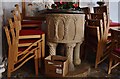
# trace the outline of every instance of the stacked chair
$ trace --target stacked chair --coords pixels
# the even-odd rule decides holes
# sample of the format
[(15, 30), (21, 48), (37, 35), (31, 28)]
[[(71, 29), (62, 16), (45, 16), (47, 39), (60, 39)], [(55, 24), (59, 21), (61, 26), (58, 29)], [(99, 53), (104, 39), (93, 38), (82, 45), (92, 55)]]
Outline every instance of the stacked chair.
[[(120, 25), (120, 23), (113, 22), (111, 21), (110, 23), (109, 19), (110, 21), (109, 16), (109, 15), (108, 11), (107, 6), (103, 6), (99, 7), (94, 7), (94, 11), (95, 13), (99, 13), (100, 11), (100, 13), (105, 12), (106, 14), (107, 16), (108, 14), (107, 19), (107, 31), (105, 32), (105, 36), (108, 37), (107, 40), (107, 45), (108, 43), (109, 41), (110, 43), (110, 44), (106, 46), (108, 46), (108, 51), (105, 52), (108, 52), (110, 61), (109, 62), (108, 74), (110, 74), (112, 69), (119, 65), (120, 63), (119, 64), (120, 60), (120, 53), (119, 55), (120, 51), (120, 32), (118, 28)], [(110, 29), (114, 27), (116, 29)]]
[[(105, 12), (106, 14), (107, 16), (108, 14), (108, 18), (110, 21), (109, 14), (108, 7), (106, 6), (97, 6), (99, 7), (94, 7), (94, 12), (97, 13), (101, 13)], [(120, 26), (120, 23), (114, 22), (111, 21), (110, 23), (109, 21), (109, 27), (113, 27)]]
[[(106, 29), (105, 34), (104, 36), (107, 38), (104, 39), (104, 43), (105, 43), (107, 39), (106, 49), (108, 50), (106, 51), (108, 54), (109, 56), (112, 51), (112, 42), (111, 44), (112, 38), (111, 33), (109, 29), (117, 26), (117, 27), (120, 26), (120, 24), (119, 23), (111, 22), (110, 21), (109, 14), (107, 6), (103, 6), (101, 7), (94, 7), (94, 11), (95, 13), (102, 12), (100, 13), (105, 12), (107, 16), (106, 18), (107, 22), (107, 23), (106, 27), (107, 25)], [(111, 69), (110, 67), (108, 74), (109, 72), (110, 74)]]
[[(98, 65), (104, 60), (108, 57), (110, 50), (107, 50), (111, 47), (110, 46), (106, 44), (108, 43), (107, 37), (108, 39), (109, 24), (109, 19), (108, 21), (109, 17), (107, 11), (107, 6), (98, 6), (100, 7), (95, 8), (97, 7), (94, 7), (94, 13), (89, 13), (87, 17), (88, 17), (88, 20), (86, 20), (86, 29), (87, 27), (86, 32), (87, 30), (85, 37), (85, 41), (86, 47), (91, 47), (92, 51), (95, 52), (96, 52), (95, 67), (96, 69)], [(100, 9), (102, 10), (99, 10)], [(95, 29), (92, 29), (93, 28)]]
[(29, 29), (29, 26), (28, 29), (23, 29), (22, 26), (22, 22), (16, 14), (16, 13), (12, 16), (14, 17), (13, 21), (12, 19), (7, 20), (9, 21), (9, 26), (6, 26), (4, 27), (6, 35), (9, 48), (8, 49), (8, 77), (10, 77), (12, 72), (16, 71), (18, 69), (22, 66), (29, 60), (33, 58), (34, 58), (35, 62), (35, 72), (37, 76), (38, 74), (38, 67), (41, 67), (40, 63), (42, 62), (42, 64), (45, 56), (45, 33), (43, 32), (39, 29)]
[(88, 19), (87, 22), (86, 30), (87, 32), (85, 38), (86, 36), (85, 40), (86, 48), (90, 47), (88, 48), (92, 49), (93, 52), (96, 52), (96, 56), (95, 63), (96, 61), (95, 65), (95, 69), (96, 67), (101, 60), (99, 59), (102, 57), (103, 53), (102, 41), (103, 35), (103, 29), (102, 20), (100, 20)]

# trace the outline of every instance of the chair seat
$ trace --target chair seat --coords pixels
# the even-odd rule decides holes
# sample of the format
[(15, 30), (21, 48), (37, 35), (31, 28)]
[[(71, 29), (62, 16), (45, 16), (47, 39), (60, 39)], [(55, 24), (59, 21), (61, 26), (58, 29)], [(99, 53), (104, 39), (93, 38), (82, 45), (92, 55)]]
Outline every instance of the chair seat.
[[(26, 50), (28, 47), (19, 47), (18, 50), (19, 54), (20, 53)], [(37, 46), (35, 46), (30, 49), (33, 49)], [(29, 49), (29, 51), (30, 51), (30, 50)]]
[(110, 22), (110, 27), (120, 26), (120, 23), (114, 22)]
[(117, 48), (113, 50), (115, 53), (120, 54), (120, 48)]
[(42, 21), (32, 20), (24, 20), (20, 22), (23, 24), (37, 24), (41, 25), (42, 23)]
[(21, 35), (19, 36), (30, 35), (41, 35), (45, 33), (40, 30), (20, 30), (19, 34)]
[(39, 41), (39, 37), (37, 40), (37, 38), (35, 39), (21, 39), (19, 40), (19, 44), (28, 43), (33, 43), (37, 41), (38, 39)]
[(26, 21), (21, 21), (22, 29), (36, 29), (34, 28), (38, 29), (41, 29), (42, 21), (30, 20), (24, 20)]

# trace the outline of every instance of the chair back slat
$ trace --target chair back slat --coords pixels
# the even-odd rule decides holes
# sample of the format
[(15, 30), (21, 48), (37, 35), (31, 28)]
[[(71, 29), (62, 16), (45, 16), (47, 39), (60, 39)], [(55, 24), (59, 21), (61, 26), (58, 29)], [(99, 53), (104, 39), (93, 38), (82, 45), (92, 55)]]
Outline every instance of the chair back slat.
[(103, 24), (103, 33), (106, 29), (107, 24), (106, 21), (106, 16), (105, 12), (101, 14), (99, 13), (92, 13), (88, 14), (89, 17), (87, 18), (91, 19), (102, 20)]
[(14, 56), (13, 60), (16, 61), (17, 61), (17, 57), (18, 47), (18, 41), (19, 43), (18, 37), (18, 33), (17, 35), (18, 31), (19, 30), (15, 30), (17, 29), (15, 25), (12, 21), (12, 19), (7, 20), (9, 21), (10, 29), (12, 37), (12, 45), (14, 48), (13, 54)]
[[(98, 44), (101, 40), (101, 38), (103, 37), (103, 33), (102, 29), (103, 31), (101, 23), (103, 21), (99, 20), (96, 20), (90, 19), (86, 21), (87, 23), (86, 32), (87, 30), (85, 38), (86, 44), (88, 43), (88, 45), (91, 44), (92, 45), (93, 43), (93, 47), (97, 48)], [(93, 42), (93, 40), (94, 40), (94, 41)], [(95, 46), (94, 47), (94, 45), (95, 45)]]
[(106, 29), (110, 28), (109, 27), (109, 19), (110, 21), (109, 14), (109, 10), (107, 6), (96, 6), (98, 7), (94, 7), (94, 13), (105, 13), (106, 15), (106, 26), (107, 28)]
[[(21, 24), (21, 20), (19, 20), (16, 14), (15, 10), (12, 11), (13, 17), (13, 21), (14, 19), (15, 24), (16, 28), (15, 26), (16, 30), (21, 30), (22, 28)], [(17, 21), (19, 23), (16, 23)], [(17, 24), (17, 25), (16, 26), (16, 24)], [(18, 26), (19, 26), (19, 27), (18, 28)], [(15, 21), (16, 21), (16, 22), (15, 22)]]
[(108, 11), (107, 6), (96, 6), (98, 7), (94, 7), (94, 13), (101, 13), (105, 12), (106, 14), (107, 15), (108, 15)]
[(116, 30), (110, 29), (111, 33), (112, 46), (114, 48), (120, 48), (120, 31), (118, 30)]
[[(90, 41), (88, 40), (93, 41), (93, 40), (96, 41), (97, 44), (100, 39), (100, 34), (99, 30), (100, 32), (99, 27), (93, 27), (89, 26), (86, 28), (88, 33), (87, 34), (87, 40), (85, 41)], [(94, 44), (95, 44), (95, 43), (94, 42)]]
[(16, 42), (15, 41), (16, 36), (15, 35), (15, 31), (14, 33), (15, 29), (12, 21), (12, 19), (7, 20), (9, 21), (10, 29), (12, 37), (12, 43)]
[(7, 26), (4, 26), (5, 31), (7, 40), (7, 41), (10, 48), (12, 44), (10, 34), (10, 29), (9, 31)]
[(100, 31), (99, 35), (100, 33), (100, 38), (104, 37), (103, 36), (103, 24), (102, 20), (89, 19), (85, 22), (87, 22), (87, 26), (91, 26), (92, 28), (92, 26), (97, 27), (99, 27), (99, 33)]
[(104, 51), (103, 44), (103, 36), (104, 38), (103, 29), (103, 24), (102, 19), (89, 19), (85, 22), (87, 22), (87, 26), (86, 29), (87, 27), (86, 32), (87, 30), (86, 35), (85, 42), (86, 40), (86, 46), (90, 47), (93, 51), (94, 52), (96, 52), (95, 67), (96, 69), (98, 65), (101, 61), (102, 63), (102, 57), (104, 56), (103, 51)]
[(18, 4), (16, 4), (15, 7), (15, 12), (17, 13), (18, 19), (18, 20), (22, 21), (20, 9)]

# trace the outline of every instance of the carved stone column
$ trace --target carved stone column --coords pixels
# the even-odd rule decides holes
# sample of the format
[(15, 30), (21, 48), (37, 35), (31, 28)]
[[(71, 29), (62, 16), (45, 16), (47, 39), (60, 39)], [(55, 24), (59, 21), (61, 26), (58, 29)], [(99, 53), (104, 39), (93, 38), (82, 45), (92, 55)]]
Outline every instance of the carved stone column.
[(80, 53), (80, 47), (81, 43), (77, 43), (75, 47), (74, 56), (74, 64), (77, 65), (81, 64)]
[(66, 45), (67, 55), (69, 63), (69, 71), (74, 71), (75, 70), (73, 62), (73, 50), (76, 44), (74, 43), (69, 43), (67, 44)]
[(48, 42), (47, 45), (48, 43), (49, 49), (49, 54), (52, 55), (56, 55), (56, 51), (57, 43)]

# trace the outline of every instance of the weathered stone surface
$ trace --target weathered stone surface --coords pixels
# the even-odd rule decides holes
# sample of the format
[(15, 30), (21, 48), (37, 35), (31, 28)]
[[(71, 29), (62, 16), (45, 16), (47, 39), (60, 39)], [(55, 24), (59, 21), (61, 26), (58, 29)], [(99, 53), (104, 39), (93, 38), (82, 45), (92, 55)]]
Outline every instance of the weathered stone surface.
[(81, 64), (80, 55), (80, 46), (82, 43), (84, 39), (84, 28), (85, 18), (84, 20), (85, 15), (83, 14), (63, 14), (59, 13), (57, 14), (47, 14), (46, 18), (47, 26), (47, 39), (48, 45), (50, 49), (49, 51), (50, 55), (56, 55), (56, 48), (58, 43), (64, 43), (66, 47), (66, 54), (68, 58), (69, 64), (69, 69), (70, 71), (74, 71), (74, 64), (77, 65)]
[(70, 72), (65, 76), (67, 77), (87, 77), (90, 72), (91, 69), (89, 64), (85, 63), (80, 64), (82, 65), (76, 66), (74, 71)]

